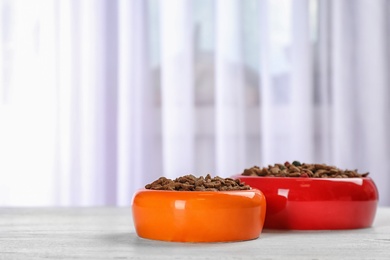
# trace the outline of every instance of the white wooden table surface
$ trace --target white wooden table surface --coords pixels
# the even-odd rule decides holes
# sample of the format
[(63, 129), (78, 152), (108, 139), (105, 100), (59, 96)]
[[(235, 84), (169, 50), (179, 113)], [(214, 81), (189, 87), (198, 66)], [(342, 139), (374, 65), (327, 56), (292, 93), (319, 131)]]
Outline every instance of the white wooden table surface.
[(134, 230), (130, 209), (126, 208), (31, 208), (27, 209), (7, 208), (0, 208), (0, 259), (149, 259), (312, 259), (390, 259), (390, 208), (379, 208), (372, 228), (355, 230), (333, 231), (286, 231), (264, 230), (259, 239), (250, 241), (227, 243), (181, 243), (161, 242), (142, 239), (137, 236)]

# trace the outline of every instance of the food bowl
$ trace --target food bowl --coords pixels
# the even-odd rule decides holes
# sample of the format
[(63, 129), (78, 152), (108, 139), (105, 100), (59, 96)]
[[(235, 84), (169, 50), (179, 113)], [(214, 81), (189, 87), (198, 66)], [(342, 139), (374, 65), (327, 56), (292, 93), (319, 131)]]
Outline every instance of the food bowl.
[(274, 229), (319, 230), (350, 229), (366, 228), (372, 226), (376, 211), (378, 199), (378, 191), (372, 179), (368, 177), (356, 178), (312, 178), (290, 177), (265, 177), (237, 175), (233, 178), (237, 178), (254, 188), (261, 190), (265, 196), (267, 201), (267, 214), (265, 219), (264, 228)]
[(142, 189), (135, 193), (132, 204), (133, 219), (136, 231), (139, 236), (147, 239), (178, 242), (227, 242), (249, 240), (259, 237), (263, 227), (265, 217), (266, 203), (264, 195), (260, 191), (256, 189), (237, 191), (180, 191), (152, 190)]

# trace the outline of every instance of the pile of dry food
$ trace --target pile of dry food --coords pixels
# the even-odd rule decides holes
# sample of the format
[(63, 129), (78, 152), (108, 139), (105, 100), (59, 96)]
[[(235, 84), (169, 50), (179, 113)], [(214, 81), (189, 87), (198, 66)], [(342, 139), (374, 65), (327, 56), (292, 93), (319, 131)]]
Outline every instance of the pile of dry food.
[(357, 170), (342, 170), (336, 167), (323, 164), (311, 164), (301, 163), (298, 161), (291, 162), (293, 163), (286, 162), (283, 164), (278, 164), (270, 165), (267, 167), (260, 168), (257, 166), (247, 169), (245, 169), (242, 175), (247, 176), (282, 177), (295, 177), (328, 178), (358, 178), (365, 177), (370, 173), (358, 173)]
[(161, 177), (157, 180), (145, 186), (146, 189), (157, 190), (185, 191), (226, 191), (243, 190), (247, 190), (251, 189), (250, 186), (246, 185), (238, 179), (226, 178), (222, 178), (217, 176), (213, 178), (209, 174), (205, 177), (196, 177), (192, 175), (187, 175), (177, 178), (173, 180), (163, 177)]

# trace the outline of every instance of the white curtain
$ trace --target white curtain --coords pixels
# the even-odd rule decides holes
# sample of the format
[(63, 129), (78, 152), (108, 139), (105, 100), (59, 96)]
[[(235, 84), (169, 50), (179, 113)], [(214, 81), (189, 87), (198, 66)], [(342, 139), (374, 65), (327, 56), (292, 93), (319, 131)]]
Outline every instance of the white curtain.
[(133, 192), (160, 176), (175, 177), (186, 174), (204, 175), (209, 173), (226, 177), (239, 173), (245, 168), (295, 160), (324, 163), (369, 172), (379, 188), (381, 205), (390, 205), (390, 118), (389, 114), (390, 80), (390, 0), (293, 0), (224, 0), (207, 1), (81, 0), (0, 0), (0, 206), (60, 206), (129, 205)]

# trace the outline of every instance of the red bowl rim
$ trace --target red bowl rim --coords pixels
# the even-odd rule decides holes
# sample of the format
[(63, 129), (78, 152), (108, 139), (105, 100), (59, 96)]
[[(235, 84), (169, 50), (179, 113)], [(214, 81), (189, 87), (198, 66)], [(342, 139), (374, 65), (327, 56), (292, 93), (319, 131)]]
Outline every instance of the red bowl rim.
[(361, 180), (359, 179), (366, 180), (372, 180), (372, 178), (370, 177), (360, 177), (340, 178), (324, 178), (304, 177), (285, 177), (265, 176), (250, 176), (242, 175), (238, 174), (240, 175), (233, 175), (232, 178), (254, 179), (264, 179), (289, 180), (317, 180), (315, 181), (321, 180), (340, 181), (356, 180)]

